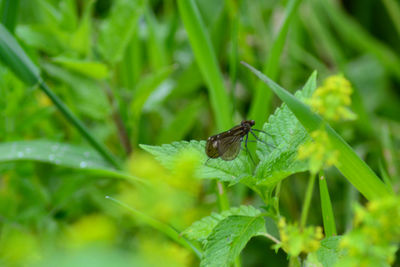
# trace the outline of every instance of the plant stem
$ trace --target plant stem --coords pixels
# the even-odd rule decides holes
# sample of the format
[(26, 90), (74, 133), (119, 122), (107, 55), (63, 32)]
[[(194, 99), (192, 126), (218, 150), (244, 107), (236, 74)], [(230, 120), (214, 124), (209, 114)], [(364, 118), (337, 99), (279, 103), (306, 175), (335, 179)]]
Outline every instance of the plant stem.
[(305, 196), (303, 204), (303, 207), (301, 215), (300, 227), (305, 227), (308, 215), (309, 209), (310, 206), (313, 193), (314, 186), (316, 174), (310, 173), (310, 175), (309, 179)]
[(169, 225), (159, 221), (137, 210), (118, 200), (110, 196), (106, 196), (106, 199), (109, 199), (115, 203), (129, 210), (138, 218), (157, 230), (164, 234), (168, 236), (173, 240), (185, 247), (191, 250), (200, 258), (201, 258), (202, 253), (199, 248), (198, 248), (193, 244), (183, 237), (182, 237), (178, 231)]
[(273, 236), (267, 233), (263, 233), (260, 235), (264, 236), (272, 241), (277, 244), (279, 244), (282, 242), (280, 241)]
[(222, 211), (229, 209), (230, 205), (227, 197), (225, 185), (221, 182), (217, 181), (216, 183), (217, 193), (218, 198), (219, 210)]

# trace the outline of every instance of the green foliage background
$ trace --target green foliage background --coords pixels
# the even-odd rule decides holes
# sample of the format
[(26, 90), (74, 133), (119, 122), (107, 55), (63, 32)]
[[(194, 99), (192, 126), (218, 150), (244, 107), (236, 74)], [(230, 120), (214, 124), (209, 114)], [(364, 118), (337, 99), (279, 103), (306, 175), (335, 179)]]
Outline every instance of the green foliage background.
[[(0, 266), (53, 266), (62, 262), (67, 266), (161, 266), (206, 266), (265, 266), (284, 266), (295, 263), (287, 258), (287, 251), (271, 249), (273, 238), (279, 238), (278, 217), (283, 216), (290, 222), (303, 220), (303, 200), (310, 195), (307, 225), (324, 225), (327, 210), (332, 209), (338, 235), (349, 233), (367, 247), (371, 246), (362, 237), (377, 225), (374, 220), (353, 225), (354, 207), (383, 192), (382, 188), (371, 186), (360, 190), (358, 182), (369, 181), (368, 172), (362, 172), (359, 177), (346, 180), (335, 167), (325, 169), (326, 184), (313, 188), (308, 181), (307, 165), (295, 158), (298, 146), (310, 139), (307, 127), (273, 85), (266, 85), (239, 62), (246, 61), (304, 101), (326, 77), (342, 72), (354, 88), (351, 107), (358, 119), (330, 124), (335, 130), (385, 183), (385, 188), (398, 194), (400, 182), (400, 5), (396, 0), (339, 1), (297, 0), (279, 1), (165, 0), (0, 0), (0, 121)], [(204, 139), (239, 123), (243, 119), (256, 119), (255, 127), (272, 134), (263, 138), (277, 149), (249, 142), (250, 152), (258, 156), (260, 163), (255, 170), (244, 152), (234, 162), (211, 161), (203, 167), (206, 156), (203, 152)], [(322, 241), (320, 250), (309, 255), (308, 262), (331, 267), (342, 252), (338, 248), (339, 237), (328, 237)], [(394, 225), (379, 232), (382, 236), (390, 235)], [(161, 164), (144, 150), (158, 157)], [(386, 254), (374, 251), (379, 257)], [(391, 264), (400, 264), (395, 258)], [(396, 245), (400, 240), (390, 240)]]

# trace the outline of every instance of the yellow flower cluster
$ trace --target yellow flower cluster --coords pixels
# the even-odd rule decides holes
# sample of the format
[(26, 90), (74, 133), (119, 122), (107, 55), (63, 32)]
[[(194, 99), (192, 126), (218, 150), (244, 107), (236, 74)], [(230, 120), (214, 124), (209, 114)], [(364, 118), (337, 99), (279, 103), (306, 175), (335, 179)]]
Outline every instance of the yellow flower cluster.
[(313, 132), (311, 134), (313, 141), (311, 141), (299, 146), (298, 151), (298, 159), (309, 159), (309, 168), (312, 173), (317, 173), (320, 169), (336, 164), (340, 152), (336, 150), (331, 143), (327, 134), (325, 130), (321, 129)]
[(353, 91), (350, 82), (341, 75), (336, 75), (328, 77), (324, 82), (323, 85), (317, 88), (308, 102), (314, 110), (321, 114), (324, 118), (331, 121), (346, 120), (354, 120), (357, 116), (348, 108), (351, 104), (351, 95)]
[(384, 266), (392, 264), (395, 258), (395, 254), (398, 248), (398, 243), (400, 239), (400, 197), (392, 196), (369, 202), (365, 208), (361, 206), (357, 206), (354, 222), (355, 226), (354, 229), (343, 237), (339, 246), (347, 251), (347, 255), (338, 262), (335, 266)]
[(278, 225), (280, 234), (281, 242), (275, 246), (276, 249), (281, 248), (289, 255), (292, 257), (296, 257), (300, 255), (300, 253), (308, 253), (313, 252), (319, 249), (321, 241), (323, 237), (322, 228), (320, 227), (311, 227), (301, 228), (295, 224), (287, 224), (284, 218), (281, 218)]

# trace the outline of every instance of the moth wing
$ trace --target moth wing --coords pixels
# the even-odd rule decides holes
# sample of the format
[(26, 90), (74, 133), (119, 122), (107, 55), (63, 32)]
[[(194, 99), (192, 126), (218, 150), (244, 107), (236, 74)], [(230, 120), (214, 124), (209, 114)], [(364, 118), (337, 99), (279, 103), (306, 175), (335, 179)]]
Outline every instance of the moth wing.
[(241, 144), (242, 138), (243, 137), (235, 135), (237, 136), (230, 136), (223, 139), (222, 138), (218, 147), (219, 153), (221, 158), (226, 161), (230, 161), (235, 159), (239, 153), (241, 148)]
[(220, 141), (215, 139), (211, 137), (211, 138), (208, 139), (205, 147), (205, 151), (208, 157), (213, 158), (217, 158), (220, 156), (218, 148), (219, 144)]

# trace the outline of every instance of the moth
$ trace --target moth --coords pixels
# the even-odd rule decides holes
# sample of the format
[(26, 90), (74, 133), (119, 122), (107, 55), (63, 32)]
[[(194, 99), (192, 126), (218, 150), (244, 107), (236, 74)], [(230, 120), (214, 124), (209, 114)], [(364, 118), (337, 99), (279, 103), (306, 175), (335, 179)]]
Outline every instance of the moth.
[[(207, 161), (210, 159), (220, 158), (226, 161), (230, 161), (235, 159), (238, 155), (240, 151), (242, 142), (245, 137), (245, 148), (248, 153), (247, 143), (249, 142), (248, 138), (250, 133), (254, 136), (256, 140), (265, 143), (264, 141), (260, 140), (254, 132), (254, 131), (261, 132), (265, 133), (266, 132), (256, 129), (251, 128), (255, 125), (255, 120), (243, 120), (240, 124), (234, 127), (229, 130), (210, 137), (207, 140), (205, 148), (205, 152), (209, 158)], [(254, 161), (249, 152), (248, 154), (253, 162)]]

